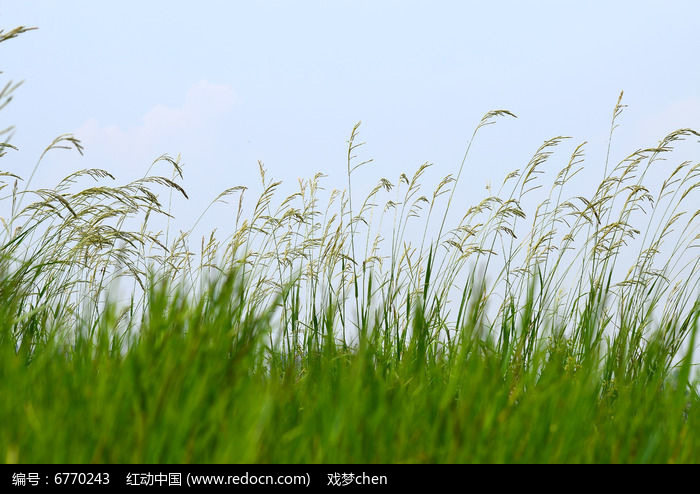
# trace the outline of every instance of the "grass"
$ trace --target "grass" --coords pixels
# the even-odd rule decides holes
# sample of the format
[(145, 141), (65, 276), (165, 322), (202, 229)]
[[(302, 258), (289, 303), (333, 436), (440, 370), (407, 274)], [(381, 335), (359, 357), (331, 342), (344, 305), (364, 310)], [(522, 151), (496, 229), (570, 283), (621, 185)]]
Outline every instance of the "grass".
[[(690, 129), (675, 130), (652, 147), (635, 151), (618, 163), (595, 164), (606, 172), (597, 188), (583, 192), (575, 179), (583, 167), (585, 143), (576, 145), (549, 182), (543, 169), (569, 139), (561, 136), (545, 141), (524, 168), (508, 174), (501, 187), (455, 220), (454, 194), (468, 172), (469, 148), (456, 175), (447, 176), (425, 195), (420, 184), (429, 163), (393, 182), (383, 177), (361, 203), (352, 191), (354, 171), (371, 163), (355, 157), (361, 145), (357, 124), (348, 141), (346, 190), (324, 193), (321, 174), (300, 183), (298, 192), (278, 201), (278, 187), (260, 164), (263, 193), (249, 205), (245, 187), (228, 188), (212, 202), (233, 202), (237, 217), (231, 235), (221, 240), (213, 234), (195, 243), (191, 230), (172, 238), (162, 192), (185, 196), (181, 161), (162, 155), (141, 180), (113, 187), (114, 175), (98, 168), (77, 171), (51, 189), (31, 189), (31, 180), (46, 154), (65, 147), (83, 151), (74, 135), (61, 135), (45, 149), (27, 183), (8, 171), (2, 173), (5, 210), (0, 253), (0, 462), (696, 462), (700, 461), (700, 400), (693, 358), (700, 316), (698, 255), (700, 163), (687, 161), (669, 167), (665, 182), (647, 185), (649, 170), (671, 160), (678, 142), (697, 143), (700, 133)], [(516, 116), (501, 109), (484, 115), (469, 144), (494, 121)], [(612, 114), (610, 145), (624, 107), (621, 94)], [(17, 86), (9, 82), (0, 94), (0, 109), (8, 102)], [(2, 154), (17, 152), (3, 131)], [(0, 34), (2, 43), (27, 30), (19, 28)], [(168, 222), (165, 233), (150, 227), (159, 216)], [(167, 177), (150, 174), (164, 163), (172, 169)]]

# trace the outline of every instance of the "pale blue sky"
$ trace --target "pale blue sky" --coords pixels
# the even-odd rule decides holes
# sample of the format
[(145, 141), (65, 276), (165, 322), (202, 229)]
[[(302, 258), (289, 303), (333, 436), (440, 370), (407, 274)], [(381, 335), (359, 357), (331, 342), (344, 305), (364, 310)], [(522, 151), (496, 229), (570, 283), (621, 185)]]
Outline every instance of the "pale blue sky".
[[(574, 136), (567, 152), (584, 139), (589, 141), (588, 166), (601, 168), (611, 113), (620, 90), (625, 90), (626, 109), (612, 156), (621, 158), (638, 147), (653, 145), (666, 133), (678, 127), (700, 127), (700, 1), (642, 2), (521, 2), (297, 1), (271, 2), (197, 1), (4, 1), (0, 7), (0, 26), (6, 30), (20, 24), (41, 28), (0, 46), (0, 67), (4, 78), (27, 81), (2, 115), (2, 126), (17, 125), (14, 141), (23, 151), (3, 159), (2, 168), (26, 177), (44, 146), (60, 133), (73, 132), (85, 142), (86, 156), (67, 154), (52, 156), (38, 174), (39, 184), (50, 185), (73, 169), (104, 166), (122, 181), (140, 177), (155, 156), (182, 153), (185, 164), (185, 186), (192, 199), (176, 209), (186, 222), (191, 221), (220, 190), (237, 184), (257, 186), (257, 159), (265, 162), (270, 174), (291, 184), (320, 170), (330, 175), (327, 185), (344, 185), (346, 141), (354, 123), (362, 119), (363, 158), (375, 158), (374, 168), (363, 169), (356, 179), (368, 189), (381, 175), (393, 179), (429, 160), (437, 177), (456, 172), (470, 134), (485, 111), (504, 107), (520, 117), (487, 129), (475, 146), (460, 199), (472, 204), (482, 196), (488, 180), (497, 185), (507, 171), (523, 167), (542, 140), (558, 135)], [(214, 211), (215, 225), (226, 229)]]

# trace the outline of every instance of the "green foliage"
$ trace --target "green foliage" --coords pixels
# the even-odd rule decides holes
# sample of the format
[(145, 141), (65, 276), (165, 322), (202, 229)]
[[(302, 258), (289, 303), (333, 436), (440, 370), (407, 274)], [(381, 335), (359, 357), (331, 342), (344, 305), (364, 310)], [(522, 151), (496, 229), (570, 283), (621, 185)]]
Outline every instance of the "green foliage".
[[(225, 190), (213, 203), (237, 198), (236, 225), (228, 239), (204, 238), (197, 256), (190, 247), (192, 229), (174, 238), (150, 228), (154, 217), (170, 218), (157, 193), (164, 189), (186, 197), (180, 160), (165, 155), (156, 160), (143, 179), (119, 187), (103, 184), (116, 178), (106, 170), (86, 169), (68, 176), (53, 189), (30, 189), (32, 178), (46, 154), (60, 148), (83, 149), (74, 135), (61, 135), (45, 149), (27, 183), (9, 172), (0, 173), (0, 189), (12, 188), (0, 201), (8, 208), (0, 243), (0, 462), (700, 462), (700, 398), (693, 368), (700, 312), (697, 246), (700, 211), (696, 211), (700, 163), (680, 162), (655, 192), (646, 187), (645, 174), (681, 140), (700, 137), (693, 129), (675, 130), (654, 147), (636, 151), (614, 166), (605, 163), (604, 179), (590, 195), (566, 195), (573, 178), (582, 170), (585, 143), (577, 146), (553, 180), (546, 198), (528, 210), (531, 193), (543, 187), (543, 168), (566, 137), (546, 140), (523, 170), (509, 173), (499, 191), (472, 207), (450, 228), (456, 191), (468, 161), (469, 148), (456, 177), (446, 176), (428, 196), (421, 194), (421, 179), (429, 164), (422, 164), (412, 177), (402, 173), (395, 184), (383, 177), (362, 203), (352, 198), (352, 173), (372, 160), (355, 163), (360, 124), (354, 126), (348, 143), (347, 190), (330, 192), (326, 207), (320, 207), (322, 174), (300, 184), (299, 191), (276, 204), (274, 196), (281, 183), (269, 179), (260, 163), (263, 192), (247, 213), (242, 185)], [(515, 116), (501, 109), (485, 114), (472, 137), (499, 118)], [(128, 301), (112, 299), (118, 279), (130, 282)], [(613, 113), (610, 141), (623, 108), (621, 94)], [(163, 163), (173, 169), (170, 178), (149, 173)], [(0, 95), (1, 109), (17, 86), (9, 82)], [(16, 152), (6, 131), (0, 154)], [(0, 35), (1, 43), (27, 30), (19, 28)], [(640, 217), (649, 219), (641, 231), (635, 226)], [(87, 178), (99, 185), (77, 188)]]

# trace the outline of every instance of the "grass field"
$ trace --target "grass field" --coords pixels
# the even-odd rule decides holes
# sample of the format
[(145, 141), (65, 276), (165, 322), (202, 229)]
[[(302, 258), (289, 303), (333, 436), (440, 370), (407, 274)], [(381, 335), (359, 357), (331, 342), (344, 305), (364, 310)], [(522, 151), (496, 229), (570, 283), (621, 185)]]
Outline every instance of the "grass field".
[[(586, 144), (575, 145), (553, 174), (555, 151), (572, 141), (560, 136), (546, 141), (523, 168), (508, 174), (499, 189), (455, 218), (454, 192), (468, 174), (469, 148), (460, 167), (425, 194), (421, 181), (428, 164), (393, 181), (383, 177), (362, 201), (353, 192), (353, 173), (362, 165), (358, 123), (348, 139), (346, 190), (325, 192), (321, 174), (300, 183), (297, 193), (281, 199), (261, 164), (262, 194), (249, 203), (245, 186), (225, 190), (214, 202), (228, 202), (238, 211), (233, 229), (200, 240), (151, 228), (158, 217), (167, 222), (169, 197), (185, 194), (179, 160), (164, 155), (157, 162), (173, 171), (114, 187), (112, 171), (82, 169), (48, 190), (30, 188), (44, 155), (65, 147), (83, 151), (74, 135), (61, 135), (47, 147), (27, 181), (2, 171), (3, 228), (0, 237), (0, 462), (342, 462), (700, 462), (700, 395), (694, 359), (700, 311), (699, 226), (700, 161), (674, 162), (675, 145), (698, 145), (700, 134), (688, 128), (672, 132), (651, 148), (636, 150), (620, 162), (595, 163), (604, 173), (598, 187), (585, 191), (573, 184), (584, 165)], [(469, 143), (487, 126), (514, 114), (502, 109), (485, 114)], [(620, 94), (610, 126), (610, 145), (624, 105)], [(663, 162), (665, 181), (649, 184), (646, 176)], [(18, 85), (9, 82), (0, 93), (0, 108), (7, 104)], [(0, 155), (18, 152), (3, 131)], [(0, 33), (1, 44), (24, 32), (19, 28)]]

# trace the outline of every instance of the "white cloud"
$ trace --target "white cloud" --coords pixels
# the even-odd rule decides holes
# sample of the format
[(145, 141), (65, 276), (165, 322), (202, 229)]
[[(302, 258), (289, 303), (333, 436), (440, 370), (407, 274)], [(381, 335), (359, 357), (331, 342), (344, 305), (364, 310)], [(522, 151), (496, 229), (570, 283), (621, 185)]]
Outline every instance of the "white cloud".
[(102, 160), (108, 157), (117, 158), (122, 166), (132, 163), (143, 172), (143, 165), (164, 152), (177, 153), (181, 149), (171, 149), (173, 145), (185, 142), (191, 143), (198, 136), (207, 136), (223, 116), (230, 112), (237, 100), (233, 90), (229, 85), (215, 84), (203, 80), (191, 87), (186, 94), (182, 105), (175, 107), (159, 104), (154, 106), (145, 113), (137, 124), (125, 127), (114, 125), (105, 125), (95, 118), (88, 119), (74, 134), (84, 143), (88, 160), (92, 157)]
[[(213, 191), (211, 182), (203, 182), (203, 177), (223, 173), (211, 159), (217, 152), (218, 141), (227, 124), (225, 120), (237, 102), (237, 97), (229, 85), (200, 81), (188, 90), (179, 106), (156, 104), (139, 116), (138, 110), (134, 111), (133, 125), (105, 124), (97, 118), (90, 118), (72, 133), (83, 142), (86, 156), (76, 163), (74, 153), (53, 153), (51, 166), (44, 167), (41, 178), (50, 186), (78, 168), (104, 168), (117, 178), (115, 184), (123, 184), (142, 177), (147, 171), (154, 159), (166, 153), (174, 157), (182, 153), (185, 180), (182, 186), (187, 190), (190, 201), (176, 195), (173, 205), (176, 223), (184, 228), (188, 227), (218, 191)], [(172, 170), (164, 163), (159, 167), (154, 168), (151, 173), (169, 176)], [(155, 187), (153, 192), (160, 193), (164, 188)]]
[(700, 98), (688, 98), (668, 106), (661, 111), (646, 118), (641, 121), (641, 133), (649, 145), (656, 143), (666, 135), (671, 132), (680, 128), (690, 128), (700, 132)]

